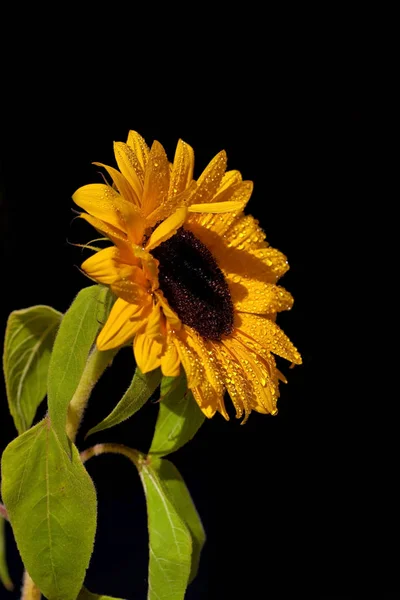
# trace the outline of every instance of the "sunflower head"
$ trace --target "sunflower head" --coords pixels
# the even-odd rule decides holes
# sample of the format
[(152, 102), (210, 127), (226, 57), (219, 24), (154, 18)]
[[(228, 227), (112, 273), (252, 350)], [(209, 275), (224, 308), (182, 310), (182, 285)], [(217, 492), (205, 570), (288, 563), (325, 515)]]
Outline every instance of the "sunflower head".
[(223, 394), (228, 391), (238, 417), (250, 415), (251, 410), (275, 415), (279, 380), (286, 381), (276, 366), (274, 354), (297, 364), (301, 363), (300, 354), (275, 322), (278, 311), (291, 309), (293, 302), (292, 296), (276, 282), (289, 269), (286, 257), (268, 244), (256, 220), (243, 212), (252, 192), (253, 182), (243, 181), (239, 170), (227, 171), (226, 153), (222, 151), (214, 157), (197, 180), (193, 178), (194, 150), (182, 140), (178, 142), (173, 163), (169, 162), (163, 147), (156, 140), (150, 148), (137, 132), (130, 131), (126, 143), (115, 142), (114, 149), (118, 169), (99, 163), (111, 178), (110, 183), (100, 183), (83, 186), (73, 196), (74, 203), (86, 211), (80, 215), (113, 244), (95, 253), (81, 265), (88, 277), (111, 288), (117, 299), (97, 340), (99, 350), (116, 348), (132, 340), (136, 362), (144, 373), (160, 367), (165, 376), (176, 376), (184, 369), (190, 389), (204, 414), (210, 418), (217, 410), (228, 419)]

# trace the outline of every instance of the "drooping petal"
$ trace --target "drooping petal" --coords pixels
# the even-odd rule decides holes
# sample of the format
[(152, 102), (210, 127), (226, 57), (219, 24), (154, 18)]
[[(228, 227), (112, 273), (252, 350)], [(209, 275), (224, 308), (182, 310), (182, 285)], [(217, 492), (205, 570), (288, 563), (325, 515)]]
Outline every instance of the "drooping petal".
[(136, 362), (142, 372), (146, 373), (159, 367), (161, 363), (161, 354), (162, 356), (165, 341), (162, 329), (160, 306), (158, 304), (153, 307), (152, 313), (149, 316), (145, 326), (136, 336), (134, 342), (134, 352)]
[(168, 160), (163, 146), (155, 140), (151, 148), (145, 173), (143, 196), (142, 197), (142, 211), (145, 216), (149, 215), (158, 205), (164, 203), (168, 194), (170, 175), (170, 169)]
[(163, 312), (171, 329), (173, 329), (176, 331), (181, 330), (182, 324), (177, 314), (173, 311), (160, 288), (154, 292), (159, 302)]
[(143, 170), (135, 153), (130, 146), (121, 142), (114, 142), (114, 153), (119, 169), (129, 183), (136, 194), (137, 198), (141, 199), (143, 191), (143, 183), (144, 179)]
[(177, 377), (180, 373), (180, 364), (181, 362), (175, 345), (170, 341), (161, 357), (161, 369), (164, 376)]
[(230, 275), (227, 278), (234, 306), (236, 311), (258, 314), (279, 312), (285, 310), (291, 310), (293, 303), (293, 296), (283, 288), (274, 284), (262, 282), (257, 280), (247, 279), (238, 275)]
[(73, 196), (74, 202), (79, 206), (84, 209), (92, 216), (117, 229), (134, 240), (139, 236), (140, 241), (143, 231), (143, 219), (134, 204), (123, 199), (122, 196), (109, 186), (104, 184), (91, 184), (78, 189)]
[(112, 308), (106, 323), (98, 336), (96, 343), (98, 349), (102, 351), (107, 350), (121, 346), (133, 338), (135, 334), (144, 324), (149, 311), (148, 307), (129, 303), (122, 299), (118, 298)]
[(187, 336), (186, 332), (182, 331), (177, 334), (171, 334), (171, 339), (175, 346), (179, 355), (183, 367), (185, 371), (188, 382), (188, 387), (191, 389), (200, 384), (204, 371), (199, 358), (193, 349), (188, 346), (187, 341)]
[(107, 285), (111, 284), (118, 279), (119, 275), (117, 264), (118, 256), (119, 255), (118, 250), (114, 245), (97, 252), (82, 263), (81, 267), (89, 277), (99, 282)]
[(78, 216), (85, 220), (90, 224), (98, 231), (104, 234), (111, 240), (115, 243), (117, 240), (122, 242), (126, 242), (127, 238), (127, 234), (123, 232), (117, 228), (105, 222), (86, 213), (82, 213)]
[(225, 172), (227, 163), (226, 151), (220, 151), (210, 162), (197, 181), (197, 187), (196, 191), (191, 199), (191, 203), (196, 204), (207, 202), (211, 202), (221, 183), (222, 178)]
[(112, 291), (119, 297), (123, 298), (124, 300), (133, 304), (143, 304), (148, 302), (150, 297), (149, 288), (149, 283), (143, 272), (143, 270), (135, 266), (130, 266), (129, 272), (124, 272), (120, 278), (111, 284)]
[(121, 172), (109, 166), (99, 162), (94, 162), (93, 164), (100, 167), (104, 168), (109, 174), (112, 177), (113, 181), (119, 192), (123, 197), (126, 200), (132, 203), (136, 206), (140, 207), (140, 201), (133, 188), (128, 181)]
[(139, 178), (144, 182), (144, 174), (146, 167), (150, 150), (149, 149), (145, 141), (141, 135), (135, 131), (131, 130), (128, 135), (127, 144), (131, 147), (135, 154), (139, 162), (142, 171), (141, 175), (138, 173)]
[(231, 353), (236, 359), (247, 379), (251, 382), (252, 388), (252, 395), (248, 397), (251, 402), (251, 407), (255, 408), (261, 405), (262, 409), (272, 414), (276, 413), (277, 392), (269, 373), (263, 361), (254, 353), (250, 352), (236, 340), (233, 338), (224, 340), (223, 344), (228, 347)]
[(272, 321), (265, 317), (248, 313), (237, 313), (235, 316), (235, 325), (238, 330), (247, 337), (256, 341), (262, 346), (275, 354), (284, 358), (296, 364), (302, 364), (301, 356), (293, 344), (280, 328)]
[(181, 139), (178, 142), (172, 167), (169, 191), (169, 197), (175, 196), (186, 190), (193, 178), (194, 160), (194, 153), (192, 147)]
[(146, 250), (149, 251), (157, 247), (158, 245), (172, 237), (176, 232), (184, 223), (186, 219), (188, 210), (185, 206), (177, 209), (174, 213), (159, 225), (152, 233), (146, 245)]

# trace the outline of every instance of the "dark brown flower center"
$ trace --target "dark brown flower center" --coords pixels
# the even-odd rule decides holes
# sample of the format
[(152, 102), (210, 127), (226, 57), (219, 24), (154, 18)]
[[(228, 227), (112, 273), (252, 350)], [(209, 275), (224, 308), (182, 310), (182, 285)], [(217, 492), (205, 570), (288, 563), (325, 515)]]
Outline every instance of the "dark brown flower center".
[(228, 335), (232, 332), (233, 324), (233, 306), (228, 285), (212, 254), (202, 242), (191, 232), (181, 227), (174, 236), (162, 243), (150, 253), (159, 261), (159, 279), (160, 287), (172, 308), (183, 323), (195, 329), (204, 339), (220, 340), (223, 335)]

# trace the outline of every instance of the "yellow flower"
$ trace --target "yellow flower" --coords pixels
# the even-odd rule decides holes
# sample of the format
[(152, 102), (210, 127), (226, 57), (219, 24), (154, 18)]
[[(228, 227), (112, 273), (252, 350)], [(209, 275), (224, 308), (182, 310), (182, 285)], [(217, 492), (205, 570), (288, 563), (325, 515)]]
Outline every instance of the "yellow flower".
[(183, 366), (192, 393), (205, 415), (211, 418), (217, 410), (227, 419), (223, 392), (228, 391), (238, 417), (250, 415), (251, 410), (275, 415), (278, 395), (278, 382), (286, 380), (276, 367), (274, 354), (297, 364), (301, 363), (300, 354), (275, 322), (277, 312), (290, 309), (293, 302), (291, 295), (275, 283), (288, 269), (286, 256), (268, 245), (256, 219), (242, 212), (252, 193), (253, 182), (243, 180), (237, 170), (226, 171), (227, 155), (223, 150), (210, 162), (197, 181), (193, 179), (194, 150), (182, 140), (178, 142), (173, 163), (169, 163), (163, 147), (155, 140), (150, 150), (138, 132), (130, 131), (126, 144), (118, 142), (113, 145), (119, 170), (100, 164), (112, 178), (113, 185), (102, 183), (83, 186), (73, 196), (74, 202), (86, 211), (81, 216), (112, 241), (113, 245), (96, 253), (82, 264), (82, 269), (95, 281), (108, 285), (118, 297), (97, 340), (97, 348), (104, 350), (120, 346), (132, 339), (136, 361), (143, 373), (160, 367), (165, 376), (177, 376)]

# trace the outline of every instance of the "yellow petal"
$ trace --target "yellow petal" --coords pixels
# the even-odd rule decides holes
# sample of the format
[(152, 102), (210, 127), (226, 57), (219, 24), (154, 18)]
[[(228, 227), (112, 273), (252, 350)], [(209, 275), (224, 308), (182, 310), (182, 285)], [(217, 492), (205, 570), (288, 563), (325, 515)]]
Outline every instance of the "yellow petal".
[(237, 212), (242, 210), (242, 201), (227, 201), (225, 202), (220, 202), (201, 204), (194, 204), (190, 205), (188, 209), (190, 213), (212, 213), (216, 214), (218, 213), (233, 212)]
[(161, 357), (161, 369), (164, 376), (177, 377), (180, 373), (180, 360), (179, 355), (174, 344), (170, 342)]
[(131, 304), (120, 298), (118, 298), (113, 306), (106, 323), (98, 336), (96, 344), (98, 349), (102, 351), (114, 348), (121, 346), (131, 339), (135, 334), (143, 325), (145, 321), (146, 315), (149, 311), (148, 307)]
[(225, 172), (227, 163), (226, 151), (221, 151), (210, 162), (197, 181), (197, 189), (192, 199), (193, 204), (199, 203), (210, 202), (215, 195), (221, 183), (222, 178)]
[(233, 338), (227, 339), (223, 342), (228, 348), (237, 361), (246, 377), (250, 380), (252, 388), (252, 394), (248, 397), (251, 402), (251, 408), (260, 407), (271, 414), (275, 413), (278, 394), (275, 386), (266, 365), (261, 358), (254, 353), (249, 351), (238, 341)]
[(90, 184), (82, 187), (77, 190), (72, 197), (73, 201), (80, 207), (87, 211), (91, 215), (125, 232), (125, 227), (115, 206), (121, 206), (124, 202), (121, 196), (109, 186), (105, 184)]
[(240, 172), (236, 170), (230, 170), (224, 174), (217, 192), (218, 195), (222, 194), (225, 191), (233, 186), (242, 182), (242, 177)]
[(142, 270), (138, 267), (130, 265), (128, 273), (124, 273), (120, 278), (111, 284), (111, 289), (117, 296), (122, 298), (126, 301), (133, 304), (143, 304), (148, 302), (150, 298), (149, 288), (149, 284)]
[(104, 234), (111, 240), (115, 243), (117, 240), (122, 242), (126, 242), (127, 238), (127, 234), (117, 228), (112, 226), (105, 222), (86, 213), (81, 213), (79, 216), (90, 224), (98, 231)]
[(172, 329), (177, 331), (183, 326), (177, 314), (173, 311), (161, 290), (159, 289), (154, 292), (159, 302), (162, 309), (163, 313)]
[(127, 144), (131, 147), (135, 154), (138, 160), (142, 170), (141, 180), (144, 181), (144, 173), (147, 163), (150, 150), (142, 136), (135, 131), (131, 130), (128, 135)]
[(153, 370), (160, 366), (165, 339), (162, 330), (160, 306), (156, 305), (149, 316), (144, 329), (137, 334), (134, 341), (134, 351), (136, 362), (142, 372), (145, 373)]
[(144, 187), (142, 199), (142, 211), (145, 216), (149, 215), (158, 205), (164, 203), (168, 194), (170, 175), (170, 169), (168, 160), (163, 147), (159, 142), (154, 141), (149, 154), (148, 161), (145, 172)]
[(143, 170), (137, 156), (130, 146), (121, 142), (114, 142), (114, 153), (119, 169), (131, 186), (139, 200), (142, 198), (143, 188)]
[(232, 300), (237, 311), (258, 314), (279, 312), (285, 310), (290, 310), (293, 304), (293, 296), (283, 288), (274, 284), (268, 283), (261, 281), (249, 279), (238, 275), (231, 275), (226, 278), (230, 289)]
[(163, 242), (167, 240), (174, 235), (179, 228), (183, 225), (186, 219), (188, 211), (186, 207), (181, 207), (176, 210), (175, 213), (163, 221), (152, 233), (146, 245), (146, 250), (149, 251), (153, 249)]
[(125, 200), (113, 189), (109, 186), (104, 184), (91, 184), (78, 189), (73, 196), (73, 200), (77, 205), (86, 210), (89, 214), (126, 234), (134, 241), (141, 241), (144, 228), (144, 222), (138, 210), (132, 203)]
[(117, 170), (107, 165), (103, 164), (99, 162), (92, 163), (105, 169), (109, 174), (112, 177), (113, 181), (119, 192), (123, 197), (126, 200), (130, 202), (139, 207), (140, 205), (140, 201), (135, 192), (125, 177)]
[(169, 192), (169, 196), (175, 196), (185, 190), (193, 179), (194, 159), (194, 153), (192, 147), (182, 140), (179, 140), (177, 146), (171, 173), (171, 176)]
[(199, 385), (204, 374), (204, 370), (198, 356), (193, 349), (188, 346), (187, 341), (187, 337), (186, 332), (182, 331), (177, 334), (171, 335), (171, 339), (175, 345), (177, 350), (188, 381), (188, 387), (191, 389)]
[(235, 317), (235, 325), (239, 331), (243, 333), (249, 340), (253, 339), (266, 349), (271, 352), (288, 360), (296, 364), (301, 364), (302, 360), (300, 354), (290, 340), (276, 324), (268, 318), (248, 313), (237, 313)]
[(114, 246), (101, 250), (90, 257), (82, 263), (81, 267), (87, 274), (91, 278), (101, 283), (108, 285), (113, 283), (119, 276), (118, 269), (116, 261), (118, 260), (118, 249)]

